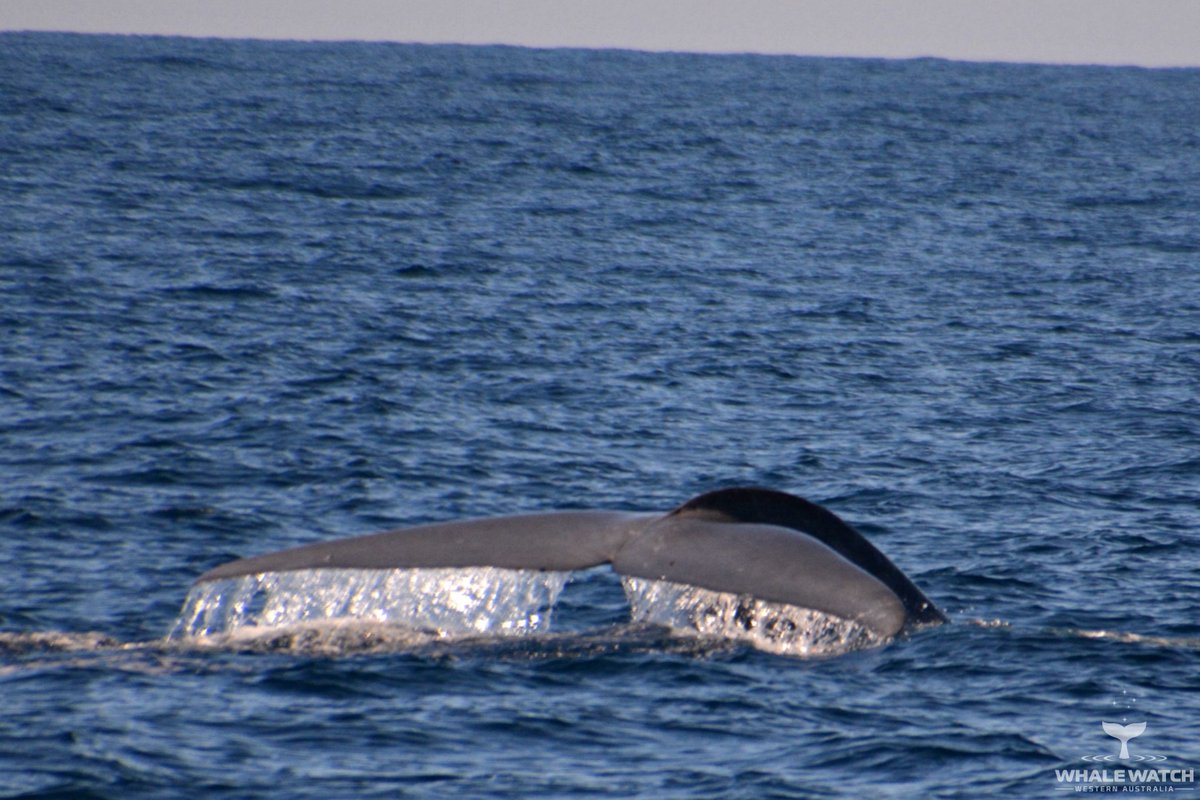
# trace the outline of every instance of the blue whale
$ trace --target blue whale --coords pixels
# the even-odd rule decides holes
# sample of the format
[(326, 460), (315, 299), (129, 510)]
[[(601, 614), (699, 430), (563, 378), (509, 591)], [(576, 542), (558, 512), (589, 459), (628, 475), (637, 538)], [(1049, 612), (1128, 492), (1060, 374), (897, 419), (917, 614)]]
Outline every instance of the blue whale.
[(620, 575), (673, 582), (811, 609), (855, 622), (882, 637), (892, 637), (907, 626), (943, 623), (947, 618), (907, 576), (855, 529), (821, 506), (783, 492), (759, 488), (729, 488), (702, 494), (666, 514), (607, 511), (568, 511), (451, 521), (308, 545), (232, 561), (202, 574), (196, 583), (263, 573), (330, 568), (368, 569), (470, 567), (572, 571), (608, 564)]

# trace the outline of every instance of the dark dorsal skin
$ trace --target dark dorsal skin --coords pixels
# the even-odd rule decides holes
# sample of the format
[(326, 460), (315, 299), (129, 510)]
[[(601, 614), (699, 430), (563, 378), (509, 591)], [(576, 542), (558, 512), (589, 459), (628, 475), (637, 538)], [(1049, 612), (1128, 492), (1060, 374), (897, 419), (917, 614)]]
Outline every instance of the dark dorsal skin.
[(685, 516), (720, 517), (732, 522), (767, 524), (790, 528), (812, 536), (889, 587), (901, 600), (909, 616), (909, 623), (923, 624), (947, 622), (947, 618), (889, 559), (858, 532), (829, 510), (802, 498), (778, 491), (751, 487), (740, 487), (717, 490), (696, 497), (674, 510), (671, 514)]

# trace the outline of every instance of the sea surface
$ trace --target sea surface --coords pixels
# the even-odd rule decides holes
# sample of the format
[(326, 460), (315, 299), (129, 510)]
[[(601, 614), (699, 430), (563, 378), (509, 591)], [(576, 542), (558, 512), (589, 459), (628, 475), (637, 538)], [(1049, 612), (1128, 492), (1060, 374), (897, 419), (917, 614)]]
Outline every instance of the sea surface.
[[(0, 34), (0, 796), (7, 798), (839, 798), (1060, 797), (1080, 789), (1135, 788), (1114, 773), (1128, 766), (1177, 770), (1140, 786), (1193, 797), (1200, 736), (1200, 71), (408, 45)], [(218, 644), (167, 638), (199, 573), (235, 557), (427, 521), (570, 508), (666, 511), (706, 490), (740, 485), (775, 487), (824, 504), (862, 531), (947, 612), (953, 622), (835, 657), (800, 658), (631, 622), (618, 582), (594, 571), (565, 586), (551, 630), (531, 636), (409, 642), (385, 628)], [(1102, 722), (1147, 724), (1122, 762)]]

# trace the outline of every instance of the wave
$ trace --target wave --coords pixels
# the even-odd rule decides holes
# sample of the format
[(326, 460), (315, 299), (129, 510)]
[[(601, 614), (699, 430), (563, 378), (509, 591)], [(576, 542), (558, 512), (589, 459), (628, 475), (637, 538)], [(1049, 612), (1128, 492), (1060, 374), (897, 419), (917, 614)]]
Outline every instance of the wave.
[[(746, 647), (799, 659), (835, 656), (881, 644), (858, 626), (808, 610), (666, 582), (629, 579), (623, 582), (630, 601), (632, 621), (581, 631), (551, 631), (545, 622), (516, 636), (517, 628), (491, 624), (486, 632), (452, 634), (395, 620), (386, 621), (339, 616), (263, 624), (260, 611), (221, 619), (236, 621), (226, 629), (184, 634), (189, 616), (181, 615), (171, 636), (144, 641), (124, 641), (99, 631), (0, 632), (0, 678), (61, 670), (101, 670), (150, 675), (255, 669), (252, 664), (211, 656), (223, 654), (283, 656), (328, 659), (399, 654), (421, 659), (468, 658), (511, 661), (561, 659), (586, 661), (599, 658), (670, 654), (702, 659), (727, 656)], [(1066, 628), (1037, 628), (1026, 633), (1067, 638), (1100, 639), (1140, 647), (1191, 650), (1200, 649), (1200, 638), (1139, 635), (1125, 632)], [(964, 626), (1014, 630), (1013, 623), (995, 619), (964, 619)], [(557, 572), (548, 585), (567, 575)], [(192, 613), (193, 595), (185, 609)], [(528, 586), (536, 572), (524, 577)]]

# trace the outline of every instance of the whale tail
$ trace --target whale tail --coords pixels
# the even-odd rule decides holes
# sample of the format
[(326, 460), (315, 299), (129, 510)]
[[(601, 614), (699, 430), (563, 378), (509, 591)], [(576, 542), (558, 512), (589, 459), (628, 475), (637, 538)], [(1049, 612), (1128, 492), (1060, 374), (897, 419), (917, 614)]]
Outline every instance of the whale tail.
[(635, 514), (612, 511), (554, 512), (437, 523), (336, 541), (317, 543), (232, 561), (201, 574), (198, 583), (262, 573), (312, 569), (405, 569), (488, 567), (570, 572), (609, 563), (620, 576), (681, 584), (814, 610), (859, 623), (878, 636), (892, 637), (906, 625), (943, 622), (945, 617), (912, 582), (863, 536), (826, 509), (790, 494), (755, 488), (717, 490), (695, 498), (667, 514)]
[(1119, 740), (1121, 744), (1119, 758), (1127, 761), (1130, 757), (1128, 746), (1128, 741), (1144, 733), (1146, 726), (1146, 722), (1123, 724), (1108, 722), (1102, 722), (1102, 726), (1105, 733)]

